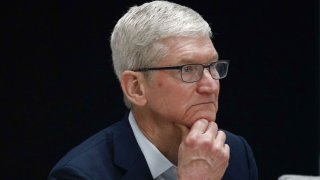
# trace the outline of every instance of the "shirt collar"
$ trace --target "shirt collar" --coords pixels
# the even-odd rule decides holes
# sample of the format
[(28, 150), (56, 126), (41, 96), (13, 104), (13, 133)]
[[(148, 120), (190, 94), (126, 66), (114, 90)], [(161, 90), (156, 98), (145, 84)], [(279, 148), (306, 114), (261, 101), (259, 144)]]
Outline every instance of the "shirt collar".
[(157, 147), (150, 142), (144, 135), (139, 128), (133, 115), (131, 111), (130, 110), (129, 117), (129, 121), (135, 137), (142, 152), (146, 160), (149, 167), (151, 173), (154, 179), (161, 175), (174, 166), (157, 148)]

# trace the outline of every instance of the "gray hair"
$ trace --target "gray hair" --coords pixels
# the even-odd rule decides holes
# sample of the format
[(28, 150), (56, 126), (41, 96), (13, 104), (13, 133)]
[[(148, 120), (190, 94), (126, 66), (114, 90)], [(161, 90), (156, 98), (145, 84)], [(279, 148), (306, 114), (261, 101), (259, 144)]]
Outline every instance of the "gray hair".
[[(206, 21), (202, 18), (200, 14), (189, 8), (175, 3), (164, 1), (154, 1), (142, 4), (141, 6), (133, 6), (128, 11), (116, 24), (112, 33), (110, 45), (111, 45), (113, 63), (114, 69), (118, 79), (120, 80), (122, 74), (125, 70), (129, 70), (148, 67), (156, 64), (161, 58), (165, 56), (167, 50), (165, 46), (161, 44), (160, 40), (168, 37), (187, 36), (192, 36), (196, 37), (203, 36), (211, 37), (212, 33), (210, 27)], [(125, 98), (126, 107), (131, 108), (130, 104)]]

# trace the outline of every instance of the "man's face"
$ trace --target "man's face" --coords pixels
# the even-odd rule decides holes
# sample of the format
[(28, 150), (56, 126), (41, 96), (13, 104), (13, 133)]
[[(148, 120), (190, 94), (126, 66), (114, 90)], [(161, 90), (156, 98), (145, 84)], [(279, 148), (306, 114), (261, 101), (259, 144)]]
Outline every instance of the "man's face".
[[(203, 119), (210, 121), (215, 121), (218, 108), (219, 82), (218, 80), (214, 80), (207, 69), (205, 69), (201, 79), (196, 82), (190, 83), (182, 82), (181, 77), (180, 70), (169, 70), (153, 71), (150, 79), (147, 84), (146, 91), (147, 104), (146, 106), (154, 119), (161, 122), (163, 121), (177, 123), (191, 127), (196, 120)], [(211, 38), (171, 37), (162, 41), (168, 50), (167, 56), (160, 60), (156, 67), (170, 66), (174, 66), (186, 64), (209, 64), (210, 62), (217, 61), (218, 55), (210, 39)]]

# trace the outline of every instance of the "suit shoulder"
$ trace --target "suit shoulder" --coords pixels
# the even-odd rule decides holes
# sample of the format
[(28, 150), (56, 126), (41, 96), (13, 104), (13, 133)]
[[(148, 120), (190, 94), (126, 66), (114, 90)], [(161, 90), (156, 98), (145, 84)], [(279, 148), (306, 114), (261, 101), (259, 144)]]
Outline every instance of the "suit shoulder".
[(225, 132), (226, 136), (226, 144), (228, 144), (230, 148), (230, 154), (229, 165), (226, 171), (224, 180), (225, 179), (236, 179), (239, 177), (243, 177), (243, 179), (250, 179), (254, 180), (258, 179), (258, 175), (257, 168), (254, 156), (252, 150), (250, 146), (244, 138), (238, 135), (232, 133), (228, 131), (222, 130)]
[(241, 143), (241, 139), (243, 139), (242, 137), (226, 130), (221, 130), (224, 132), (225, 132), (227, 138), (226, 140), (227, 142), (236, 143)]
[[(121, 121), (120, 121), (100, 131), (87, 139), (80, 144), (69, 151), (54, 167), (51, 171), (49, 177), (55, 174), (62, 174), (66, 175), (67, 172), (73, 174), (80, 174), (75, 172), (86, 172), (90, 169), (95, 169), (95, 171), (89, 171), (92, 172), (97, 172), (103, 169), (107, 166), (112, 166), (113, 144), (113, 137), (117, 135), (117, 132), (121, 131)], [(110, 167), (106, 169), (113, 169)], [(91, 173), (89, 177), (93, 175)]]
[[(226, 136), (226, 144), (228, 144), (230, 146), (231, 154), (238, 154), (240, 157), (249, 154), (247, 153), (252, 153), (251, 147), (250, 146), (247, 142), (243, 137), (230, 132), (225, 130), (222, 130), (225, 132)], [(240, 155), (241, 154), (243, 155)]]

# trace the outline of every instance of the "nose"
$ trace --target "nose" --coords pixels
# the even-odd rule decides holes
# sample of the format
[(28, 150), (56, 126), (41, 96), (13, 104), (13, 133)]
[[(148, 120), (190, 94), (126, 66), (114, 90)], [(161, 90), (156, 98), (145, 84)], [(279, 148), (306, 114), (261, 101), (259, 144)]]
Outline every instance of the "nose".
[(203, 72), (203, 74), (201, 78), (197, 83), (197, 92), (200, 94), (208, 94), (219, 93), (219, 80), (217, 80), (213, 79), (208, 69), (206, 67)]

